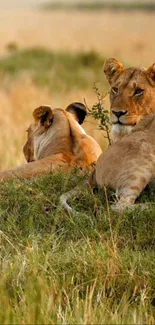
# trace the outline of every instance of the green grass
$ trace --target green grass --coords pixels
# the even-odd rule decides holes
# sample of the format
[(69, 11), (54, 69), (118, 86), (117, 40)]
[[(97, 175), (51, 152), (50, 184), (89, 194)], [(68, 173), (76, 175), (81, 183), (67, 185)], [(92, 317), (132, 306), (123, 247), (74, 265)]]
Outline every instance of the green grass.
[[(19, 76), (23, 73), (30, 75), (31, 79), (38, 85), (42, 87), (47, 87), (51, 90), (58, 91), (63, 90), (65, 91), (76, 88), (80, 89), (84, 89), (88, 87), (92, 88), (95, 82), (103, 81), (103, 71), (102, 69), (105, 58), (102, 58), (98, 53), (91, 51), (86, 53), (82, 52), (81, 53), (55, 52), (41, 48), (33, 48), (31, 49), (21, 50), (15, 49), (14, 51), (10, 50), (12, 52), (5, 57), (0, 57), (0, 80), (5, 83), (5, 79), (10, 80), (10, 82), (15, 78)], [(8, 44), (8, 50), (10, 47)]]
[(102, 10), (106, 9), (111, 10), (128, 10), (126, 11), (135, 10), (145, 10), (150, 11), (155, 10), (155, 4), (153, 1), (143, 2), (137, 2), (139, 3), (132, 1), (124, 2), (118, 1), (120, 2), (115, 1), (111, 2), (101, 0), (99, 1), (93, 1), (81, 2), (75, 1), (74, 3), (72, 2), (46, 2), (48, 3), (42, 6), (44, 9), (51, 10), (58, 9), (77, 10)]
[[(82, 190), (83, 176), (79, 175), (78, 170), (65, 177), (61, 173), (42, 176), (32, 181), (17, 180), (13, 182), (1, 183), (0, 198), (0, 232), (1, 252), (0, 269), (1, 273), (0, 282), (0, 324), (155, 324), (155, 238), (154, 234), (155, 220), (154, 194), (150, 188), (142, 195), (141, 202), (151, 201), (152, 205), (148, 210), (142, 211), (138, 209), (120, 214), (110, 211), (110, 219), (107, 212), (104, 194), (101, 190), (93, 194), (90, 190)], [(78, 216), (68, 216), (59, 205), (59, 196), (77, 184), (81, 185), (79, 192), (79, 198), (72, 199), (70, 203), (79, 212)], [(109, 191), (109, 202), (113, 201), (113, 193)], [(112, 228), (110, 232), (110, 224)]]

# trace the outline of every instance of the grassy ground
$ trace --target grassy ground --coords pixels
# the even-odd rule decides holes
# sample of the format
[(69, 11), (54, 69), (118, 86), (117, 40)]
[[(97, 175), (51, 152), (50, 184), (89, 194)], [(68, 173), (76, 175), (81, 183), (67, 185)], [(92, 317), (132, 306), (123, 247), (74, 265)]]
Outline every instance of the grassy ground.
[[(56, 324), (155, 324), (155, 312), (154, 308), (155, 302), (155, 262), (154, 217), (155, 211), (153, 202), (154, 195), (149, 188), (141, 199), (142, 203), (148, 200), (152, 201), (152, 206), (143, 212), (138, 209), (120, 214), (111, 211), (108, 215), (104, 194), (101, 190), (93, 194), (88, 190), (79, 189), (79, 198), (71, 200), (70, 204), (79, 212), (79, 216), (68, 216), (61, 208), (59, 204), (59, 196), (77, 184), (82, 184), (84, 177), (79, 175), (78, 171), (75, 171), (68, 176), (50, 174), (31, 181), (24, 181), (19, 179), (13, 182), (1, 184), (0, 217), (1, 258), (0, 267), (1, 271), (0, 284), (1, 292), (0, 307), (0, 323), (5, 324)], [(113, 194), (109, 191), (109, 202), (114, 200)]]

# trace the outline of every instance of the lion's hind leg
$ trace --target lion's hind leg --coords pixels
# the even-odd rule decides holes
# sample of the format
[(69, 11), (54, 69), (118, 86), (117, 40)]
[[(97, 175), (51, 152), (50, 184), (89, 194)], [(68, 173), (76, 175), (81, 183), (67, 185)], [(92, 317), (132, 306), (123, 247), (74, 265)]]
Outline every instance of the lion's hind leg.
[(112, 210), (119, 212), (122, 212), (127, 209), (129, 210), (133, 210), (137, 208), (140, 208), (140, 210), (144, 210), (148, 208), (149, 206), (150, 208), (150, 203), (135, 203), (136, 199), (136, 197), (133, 201), (133, 198), (129, 197), (122, 197), (121, 199), (116, 202), (116, 203), (111, 206)]
[(128, 175), (127, 181), (117, 190), (117, 201), (116, 203), (112, 205), (112, 209), (120, 212), (127, 208), (131, 209), (135, 209), (137, 207), (141, 207), (139, 208), (143, 209), (147, 208), (149, 204), (147, 203), (135, 203), (136, 200), (139, 196), (148, 183), (150, 182), (152, 178), (152, 174), (150, 170), (143, 169), (139, 169), (141, 170), (137, 171), (131, 175)]

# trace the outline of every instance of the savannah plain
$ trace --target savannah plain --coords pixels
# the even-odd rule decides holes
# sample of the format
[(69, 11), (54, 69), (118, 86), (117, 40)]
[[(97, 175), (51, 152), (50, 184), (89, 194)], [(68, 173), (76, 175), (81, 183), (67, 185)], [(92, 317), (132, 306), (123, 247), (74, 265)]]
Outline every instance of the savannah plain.
[[(50, 104), (54, 107), (63, 107), (72, 101), (83, 101), (85, 97), (89, 108), (96, 102), (96, 96), (93, 88), (95, 82), (99, 84), (100, 88), (104, 95), (108, 88), (103, 73), (103, 65), (105, 58), (114, 57), (129, 65), (148, 66), (154, 62), (155, 45), (154, 38), (154, 30), (155, 26), (154, 13), (149, 12), (134, 12), (90, 11), (65, 11), (61, 10), (47, 11), (35, 8), (33, 1), (33, 9), (16, 7), (14, 2), (12, 9), (4, 9), (1, 2), (0, 19), (0, 49), (1, 61), (0, 74), (0, 125), (1, 129), (0, 148), (0, 169), (12, 167), (20, 164), (24, 162), (24, 158), (22, 152), (22, 147), (26, 138), (26, 130), (32, 120), (31, 115), (32, 111), (40, 104)], [(57, 89), (51, 86), (49, 89), (48, 81), (39, 87), (32, 77), (34, 67), (23, 64), (14, 75), (10, 77), (11, 73), (6, 62), (7, 58), (14, 54), (7, 50), (10, 44), (16, 45), (19, 51), (37, 48), (45, 49), (51, 53), (63, 53), (73, 55), (79, 53), (89, 53), (93, 51), (101, 56), (100, 63), (100, 67), (98, 64), (98, 71), (94, 72), (93, 62), (87, 71), (83, 71), (85, 82), (85, 87), (76, 82), (76, 78), (77, 70), (80, 68), (75, 64), (72, 69), (68, 66), (68, 79), (58, 75), (59, 71), (55, 66), (51, 68), (51, 79), (62, 79)], [(95, 125), (86, 123), (88, 130), (100, 143), (104, 149), (104, 139), (100, 131), (97, 131)], [(75, 76), (73, 82), (66, 87), (71, 74)], [(19, 58), (14, 55), (13, 61), (15, 65)], [(57, 63), (64, 66), (64, 62)], [(36, 69), (40, 70), (40, 64)], [(40, 62), (43, 57), (39, 57)]]
[[(49, 174), (30, 181), (19, 179), (13, 182), (1, 183), (0, 190), (0, 316), (0, 324), (155, 324), (155, 249), (154, 231), (155, 221), (154, 194), (149, 187), (142, 197), (141, 202), (152, 201), (151, 209), (141, 211), (137, 209), (119, 214), (108, 209), (103, 191), (93, 193), (89, 190), (83, 190), (83, 176), (74, 170), (71, 175), (65, 176), (60, 173), (57, 175)], [(46, 2), (41, 0), (18, 1), (0, 0), (0, 7), (0, 169), (12, 168), (25, 162), (22, 149), (26, 139), (26, 131), (32, 120), (32, 112), (39, 105), (48, 104), (54, 107), (65, 107), (73, 101), (85, 101), (90, 109), (97, 101), (94, 84), (98, 85), (101, 93), (105, 94), (109, 89), (103, 73), (104, 60), (110, 57), (115, 57), (127, 66), (150, 66), (155, 60), (155, 43), (154, 39), (155, 21), (155, 11), (76, 10), (45, 10), (39, 6)], [(69, 216), (60, 208), (59, 196), (77, 184), (81, 184), (80, 199), (72, 199), (71, 204), (79, 213), (78, 217)], [(99, 142), (104, 150), (107, 145), (106, 140), (94, 121), (89, 117), (83, 127)], [(108, 192), (109, 203), (115, 199), (113, 193)], [(105, 100), (105, 107), (109, 107), (108, 99)]]

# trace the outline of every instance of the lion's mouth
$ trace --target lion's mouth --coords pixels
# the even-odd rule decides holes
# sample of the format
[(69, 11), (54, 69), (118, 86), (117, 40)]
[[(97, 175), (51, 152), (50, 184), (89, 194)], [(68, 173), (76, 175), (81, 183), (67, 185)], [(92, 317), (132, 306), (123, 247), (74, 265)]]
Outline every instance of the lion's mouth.
[(112, 115), (111, 117), (111, 121), (113, 125), (126, 126), (134, 126), (138, 123), (137, 122), (134, 116), (127, 117), (123, 116), (117, 117)]
[(112, 125), (116, 125), (129, 126), (135, 126), (137, 123), (136, 122), (132, 123), (124, 123), (118, 120), (119, 121), (113, 122), (112, 121)]
[(122, 126), (135, 126), (139, 121), (141, 117), (140, 115), (136, 116), (138, 115), (125, 115), (117, 116), (113, 114), (112, 113), (110, 117), (112, 125), (116, 125), (121, 127)]

